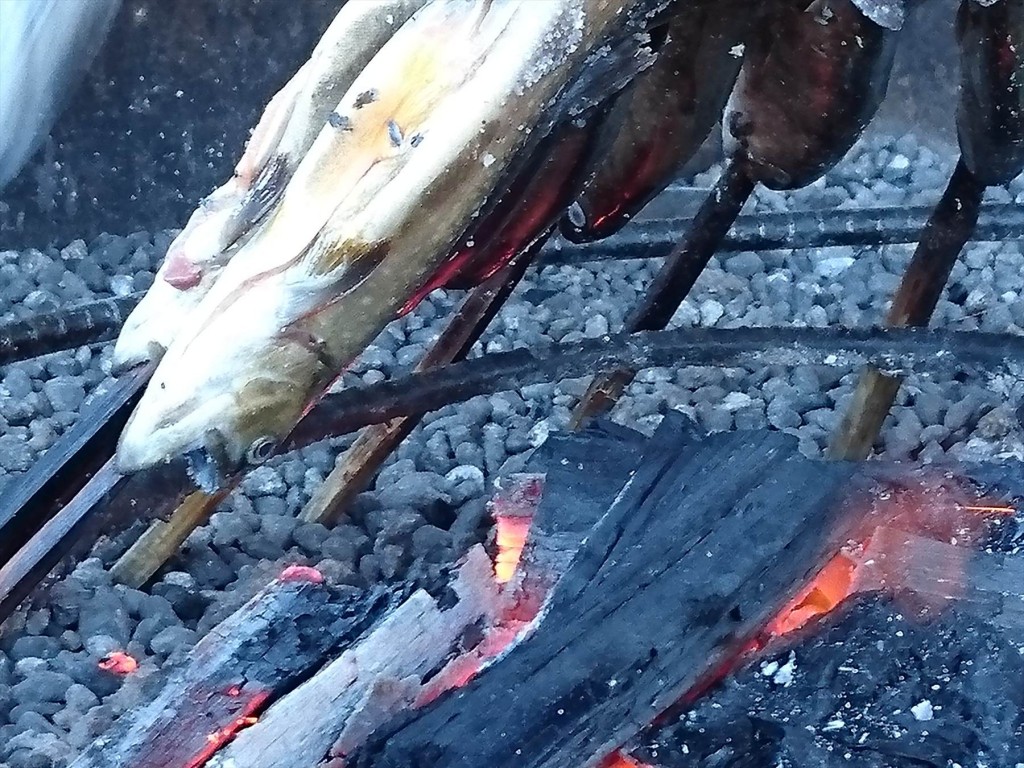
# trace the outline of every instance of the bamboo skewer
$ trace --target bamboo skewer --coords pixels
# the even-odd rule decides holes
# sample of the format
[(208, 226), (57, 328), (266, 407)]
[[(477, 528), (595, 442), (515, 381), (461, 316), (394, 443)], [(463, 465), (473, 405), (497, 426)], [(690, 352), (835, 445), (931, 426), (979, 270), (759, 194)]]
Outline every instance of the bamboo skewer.
[(193, 530), (207, 522), (219, 503), (227, 497), (227, 490), (212, 494), (196, 491), (185, 498), (167, 521), (156, 520), (150, 526), (114, 564), (110, 570), (114, 580), (134, 589), (139, 589), (151, 579), (156, 573), (178, 550)]
[[(336, 522), (352, 499), (366, 487), (385, 459), (418, 424), (422, 414), (400, 417), (363, 429), (352, 446), (339, 458), (334, 468), (300, 514), (302, 521), (330, 525)], [(474, 289), (467, 297), (446, 328), (416, 366), (415, 372), (422, 372), (464, 358), (519, 282), (545, 238), (541, 238), (534, 246), (520, 254), (501, 270)]]
[[(694, 218), (681, 243), (669, 255), (639, 303), (625, 320), (626, 332), (661, 330), (665, 328), (722, 242), (755, 187), (756, 183), (738, 161), (733, 160), (728, 165)], [(609, 410), (635, 375), (635, 370), (622, 367), (597, 374), (572, 413), (570, 429), (579, 429), (592, 417)]]
[[(928, 326), (956, 261), (976, 225), (985, 188), (961, 160), (957, 164), (944, 194), (923, 231), (919, 244), (897, 290), (886, 319), (886, 325), (891, 328)], [(867, 457), (896, 398), (903, 378), (885, 373), (870, 365), (863, 371), (851, 401), (827, 449), (827, 456), (832, 459), (859, 460)]]

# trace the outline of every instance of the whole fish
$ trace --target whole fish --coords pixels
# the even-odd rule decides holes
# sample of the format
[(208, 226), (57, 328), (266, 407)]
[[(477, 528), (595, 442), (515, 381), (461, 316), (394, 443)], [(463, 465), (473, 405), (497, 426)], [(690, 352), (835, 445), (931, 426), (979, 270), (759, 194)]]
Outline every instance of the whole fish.
[(152, 287), (127, 320), (114, 348), (114, 368), (123, 369), (162, 355), (191, 312), (208, 293), (240, 243), (279, 200), (293, 173), (327, 123), (339, 100), (374, 55), (426, 0), (362, 0), (344, 4), (305, 64), (271, 100), (253, 132), (231, 178), (203, 200), (169, 248)]
[(978, 180), (987, 185), (1005, 184), (1024, 170), (1024, 3), (1019, 0), (1000, 0), (996, 3), (962, 0), (957, 21), (957, 38), (961, 53), (961, 86), (957, 117), (959, 141), (964, 162)]
[(676, 177), (684, 164), (695, 154), (717, 123), (740, 70), (746, 36), (759, 14), (747, 0), (693, 0), (677, 10), (662, 32), (667, 37), (659, 49), (656, 62), (639, 77), (623, 95), (609, 120), (617, 135), (594, 177), (561, 224), (561, 233), (572, 242), (586, 242), (603, 238), (619, 230)]
[(814, 182), (846, 154), (874, 116), (887, 90), (902, 19), (899, 2), (876, 3), (863, 0), (815, 0), (807, 4), (785, 4), (751, 35), (741, 71), (722, 120), (726, 153), (743, 158), (751, 176), (772, 189), (794, 189)]
[(117, 458), (121, 471), (133, 471), (180, 456), (189, 457), (198, 480), (210, 487), (241, 463), (263, 461), (340, 371), (360, 353), (434, 273), (521, 156), (526, 156), (557, 122), (574, 119), (629, 80), (615, 69), (631, 74), (649, 63), (643, 31), (666, 3), (660, 0), (493, 0), (474, 4), (459, 0), (435, 0), (424, 7), (386, 43), (355, 80), (328, 124), (297, 168), (276, 211), (239, 250), (166, 353), (119, 443)]

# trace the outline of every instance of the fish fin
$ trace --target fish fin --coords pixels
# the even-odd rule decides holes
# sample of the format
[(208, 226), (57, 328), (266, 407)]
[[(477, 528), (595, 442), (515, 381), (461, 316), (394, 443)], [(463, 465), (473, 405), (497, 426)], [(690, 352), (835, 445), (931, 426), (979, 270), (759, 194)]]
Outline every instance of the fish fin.
[(263, 168), (232, 214), (226, 228), (225, 247), (230, 247), (249, 231), (251, 227), (265, 216), (280, 198), (291, 175), (291, 171), (287, 158), (282, 155), (275, 155)]

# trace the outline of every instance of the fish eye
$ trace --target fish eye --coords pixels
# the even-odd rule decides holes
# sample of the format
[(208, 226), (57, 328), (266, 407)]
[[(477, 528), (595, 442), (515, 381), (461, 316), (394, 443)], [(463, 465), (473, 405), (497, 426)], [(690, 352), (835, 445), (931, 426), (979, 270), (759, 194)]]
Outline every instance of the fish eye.
[(261, 464), (268, 460), (274, 453), (277, 447), (277, 441), (270, 437), (264, 436), (254, 441), (250, 446), (247, 452), (247, 461), (251, 464)]

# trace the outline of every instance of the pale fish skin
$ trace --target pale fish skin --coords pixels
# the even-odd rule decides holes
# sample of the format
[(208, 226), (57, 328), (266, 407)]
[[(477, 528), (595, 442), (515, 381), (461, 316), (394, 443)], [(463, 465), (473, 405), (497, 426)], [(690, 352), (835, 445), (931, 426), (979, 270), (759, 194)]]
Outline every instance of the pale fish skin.
[(226, 263), (239, 251), (237, 245), (257, 227), (259, 218), (274, 206), (290, 177), (316, 139), (344, 93), (381, 47), (428, 0), (363, 0), (344, 4), (304, 65), (269, 102), (229, 180), (203, 200), (172, 244), (151, 288), (126, 321), (114, 348), (113, 363), (116, 370), (122, 370), (161, 357), (188, 317), (213, 287)]
[[(561, 87), (579, 77), (589, 53), (640, 11), (657, 4), (643, 0), (496, 0), (487, 4), (449, 0), (431, 3), (385, 45), (343, 99), (338, 112), (351, 118), (350, 130), (319, 137), (294, 176), (278, 212), (246, 247), (259, 251), (234, 258), (166, 354), (122, 436), (118, 451), (118, 466), (127, 473), (184, 455), (228, 471), (260, 456), (290, 431), (307, 407), (394, 317), (407, 298), (428, 279), (501, 181), (514, 158), (548, 114)], [(328, 206), (321, 197), (340, 182), (351, 188)], [(444, 46), (429, 32), (440, 19), (445, 29)], [(369, 89), (375, 92), (376, 102), (355, 109)], [(306, 216), (288, 212), (294, 196)], [(330, 140), (341, 145), (317, 159)]]

